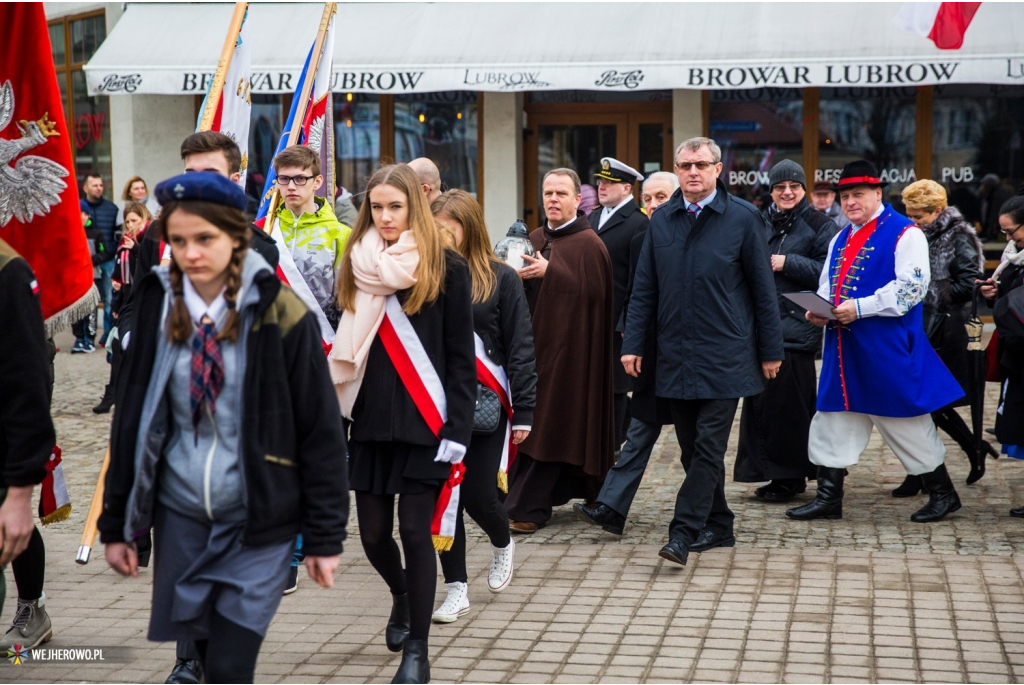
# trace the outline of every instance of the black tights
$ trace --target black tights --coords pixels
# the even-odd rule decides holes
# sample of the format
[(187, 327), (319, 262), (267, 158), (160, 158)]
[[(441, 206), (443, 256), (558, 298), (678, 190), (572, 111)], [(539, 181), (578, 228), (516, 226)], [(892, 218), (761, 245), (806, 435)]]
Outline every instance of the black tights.
[(255, 667), (263, 639), (260, 635), (229, 620), (214, 610), (210, 622), (210, 639), (196, 641), (195, 646), (202, 662), (207, 683), (253, 683)]
[(28, 546), (25, 551), (13, 560), (11, 565), (18, 591), (18, 598), (25, 601), (37, 600), (42, 596), (45, 572), (45, 546), (38, 527), (34, 527)]
[(403, 571), (401, 554), (392, 535), (395, 505), (395, 495), (376, 495), (364, 492), (356, 492), (356, 507), (362, 545), (370, 563), (386, 582), (392, 594), (399, 595), (408, 593), (410, 609), (410, 640), (428, 640), (436, 583), (436, 560), (430, 528), (438, 490), (433, 488), (426, 493), (398, 495), (399, 532), (405, 557), (406, 567)]
[(466, 566), (466, 542), (464, 518), (464, 509), (488, 536), (493, 547), (506, 548), (510, 542), (510, 536), (507, 511), (498, 497), (497, 476), (505, 439), (505, 425), (507, 420), (503, 419), (494, 433), (487, 435), (474, 435), (465, 458), (466, 470), (460, 493), (460, 502), (453, 544), (450, 550), (439, 554), (445, 582), (467, 582), (468, 576)]

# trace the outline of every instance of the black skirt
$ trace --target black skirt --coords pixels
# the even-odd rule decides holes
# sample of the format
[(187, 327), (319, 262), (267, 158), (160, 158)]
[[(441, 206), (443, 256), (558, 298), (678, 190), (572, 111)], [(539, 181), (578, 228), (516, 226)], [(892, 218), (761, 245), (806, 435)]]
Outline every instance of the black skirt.
[(395, 442), (366, 442), (351, 440), (349, 444), (349, 487), (354, 491), (379, 495), (418, 494), (439, 489), (447, 479), (451, 468), (447, 463), (433, 461), (437, 453), (437, 447)]
[(808, 459), (808, 439), (810, 423), (816, 408), (816, 371), (813, 353), (786, 350), (785, 359), (776, 378), (766, 382), (764, 392), (755, 396), (744, 398), (741, 416), (739, 445), (734, 470), (734, 482), (760, 482), (777, 479), (797, 479), (814, 476), (817, 470)]

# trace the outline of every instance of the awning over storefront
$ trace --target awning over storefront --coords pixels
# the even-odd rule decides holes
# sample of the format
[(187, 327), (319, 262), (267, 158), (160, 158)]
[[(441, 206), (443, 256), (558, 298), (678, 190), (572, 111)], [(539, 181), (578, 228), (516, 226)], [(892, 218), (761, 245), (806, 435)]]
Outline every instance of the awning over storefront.
[[(339, 3), (334, 61), (334, 89), (342, 92), (407, 93), (460, 90), (485, 91), (570, 90), (740, 89), (762, 87), (879, 87), (953, 83), (1024, 84), (1024, 3), (982, 3), (959, 50), (938, 50), (930, 40), (896, 27), (892, 22), (902, 3), (628, 3)], [(85, 68), (90, 94), (203, 94), (215, 68), (232, 10), (232, 4), (132, 3)], [(323, 4), (251, 3), (249, 25), (253, 59), (253, 93), (290, 93), (314, 37)]]

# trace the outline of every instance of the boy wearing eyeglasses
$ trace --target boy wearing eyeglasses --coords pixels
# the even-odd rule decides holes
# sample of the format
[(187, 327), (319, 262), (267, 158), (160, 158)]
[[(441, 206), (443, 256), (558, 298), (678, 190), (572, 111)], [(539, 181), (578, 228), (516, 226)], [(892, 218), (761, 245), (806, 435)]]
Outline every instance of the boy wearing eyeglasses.
[(351, 228), (338, 220), (330, 203), (325, 198), (315, 195), (324, 183), (318, 153), (304, 145), (295, 145), (287, 148), (275, 157), (273, 164), (277, 175), (276, 182), (282, 202), (278, 207), (276, 214), (285, 244), (303, 278), (333, 329), (337, 327), (341, 313), (335, 302), (335, 285), (337, 271)]

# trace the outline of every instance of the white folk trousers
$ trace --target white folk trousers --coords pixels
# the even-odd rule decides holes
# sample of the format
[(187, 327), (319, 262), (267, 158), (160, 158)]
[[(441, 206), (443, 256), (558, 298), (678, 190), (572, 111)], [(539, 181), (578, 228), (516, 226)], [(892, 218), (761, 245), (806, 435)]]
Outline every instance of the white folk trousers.
[(868, 445), (873, 425), (911, 476), (932, 472), (944, 462), (945, 447), (939, 438), (931, 415), (903, 418), (886, 417), (853, 412), (818, 412), (814, 415), (810, 426), (808, 450), (810, 461), (815, 464), (829, 468), (845, 468), (857, 464), (860, 455)]

